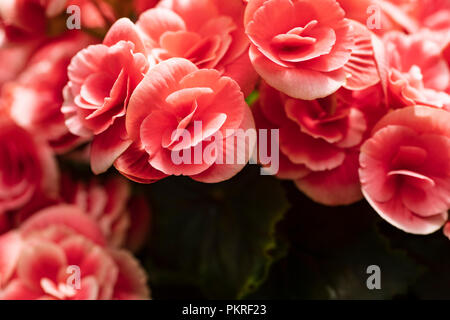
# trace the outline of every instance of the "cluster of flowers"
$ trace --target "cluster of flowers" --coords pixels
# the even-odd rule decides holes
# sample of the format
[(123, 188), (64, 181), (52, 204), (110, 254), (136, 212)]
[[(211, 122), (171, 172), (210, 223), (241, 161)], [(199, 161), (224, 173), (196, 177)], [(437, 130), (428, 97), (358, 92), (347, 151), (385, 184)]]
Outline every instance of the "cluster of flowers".
[[(150, 184), (171, 175), (184, 175), (201, 182), (214, 183), (230, 179), (244, 167), (246, 163), (220, 164), (209, 161), (174, 163), (170, 155), (175, 151), (187, 153), (199, 145), (204, 149), (214, 146), (213, 158), (231, 149), (240, 154), (251, 148), (250, 143), (232, 139), (240, 129), (279, 129), (279, 178), (294, 181), (298, 188), (316, 202), (331, 206), (351, 204), (365, 198), (382, 217), (395, 226), (409, 233), (426, 234), (439, 230), (447, 221), (450, 205), (450, 0), (133, 0), (13, 0), (0, 2), (0, 299), (30, 298), (132, 299), (149, 297), (145, 273), (130, 253), (138, 249), (145, 238), (150, 215), (145, 200), (131, 196), (129, 180), (117, 177), (83, 182), (59, 171), (56, 155), (89, 162), (93, 173), (101, 174), (113, 167), (131, 181)], [(81, 30), (68, 30), (66, 8), (74, 5), (81, 9)], [(82, 287), (78, 291), (67, 285), (67, 266), (80, 266)], [(249, 107), (244, 99), (255, 91), (259, 96)], [(180, 141), (179, 129), (190, 132), (192, 139)], [(194, 122), (202, 122), (200, 133), (194, 130)]]

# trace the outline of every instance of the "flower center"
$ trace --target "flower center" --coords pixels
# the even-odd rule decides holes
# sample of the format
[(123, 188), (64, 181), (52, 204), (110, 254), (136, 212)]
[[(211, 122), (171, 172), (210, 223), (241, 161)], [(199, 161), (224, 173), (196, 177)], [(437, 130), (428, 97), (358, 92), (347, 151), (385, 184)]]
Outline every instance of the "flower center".
[(421, 189), (427, 189), (435, 186), (435, 181), (424, 173), (420, 173), (420, 169), (422, 165), (426, 161), (428, 153), (422, 148), (414, 146), (401, 146), (396, 155), (391, 162), (392, 170), (388, 172), (387, 176), (400, 178), (402, 182), (415, 186)]
[(276, 36), (272, 39), (272, 46), (279, 50), (283, 52), (296, 52), (302, 49), (306, 46), (310, 46), (318, 41), (314, 37), (308, 36), (312, 29), (318, 24), (318, 20), (313, 20), (304, 27), (296, 27), (292, 29), (285, 34), (281, 34)]
[(270, 44), (272, 49), (279, 59), (286, 62), (300, 62), (305, 61), (330, 53), (330, 52), (336, 41), (336, 34), (332, 28), (324, 26), (320, 26), (318, 20), (312, 20), (303, 27), (294, 27), (286, 33), (277, 35), (272, 38)]

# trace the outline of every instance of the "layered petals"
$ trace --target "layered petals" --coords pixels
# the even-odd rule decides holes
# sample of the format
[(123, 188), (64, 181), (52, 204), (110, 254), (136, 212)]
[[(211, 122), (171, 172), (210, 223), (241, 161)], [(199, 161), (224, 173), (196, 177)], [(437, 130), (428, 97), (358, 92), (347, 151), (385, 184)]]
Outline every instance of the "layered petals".
[(362, 146), (360, 160), (360, 178), (364, 195), (369, 202), (382, 217), (395, 226), (407, 232), (419, 234), (426, 234), (434, 232), (444, 224), (447, 218), (447, 212), (450, 206), (449, 159), (450, 133), (448, 123), (449, 115), (446, 111), (420, 106), (415, 106), (398, 110), (385, 116), (375, 127), (373, 136)]
[(0, 265), (2, 273), (0, 284), (0, 300), (32, 300), (36, 299), (71, 300), (149, 299), (150, 293), (147, 286), (146, 275), (138, 263), (128, 252), (104, 247), (105, 240), (101, 231), (92, 219), (87, 216), (79, 208), (71, 206), (56, 206), (37, 213), (18, 229), (0, 236)]

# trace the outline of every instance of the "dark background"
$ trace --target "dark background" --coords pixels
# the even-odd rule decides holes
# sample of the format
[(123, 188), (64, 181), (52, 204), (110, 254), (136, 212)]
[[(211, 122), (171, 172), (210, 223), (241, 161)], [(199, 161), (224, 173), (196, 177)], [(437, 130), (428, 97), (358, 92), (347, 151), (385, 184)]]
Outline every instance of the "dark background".
[[(211, 185), (198, 183), (188, 178), (180, 177), (170, 177), (149, 186), (136, 185), (135, 191), (150, 195), (150, 200), (153, 212), (151, 235), (146, 248), (138, 255), (149, 274), (154, 299), (410, 299), (450, 299), (450, 242), (440, 231), (428, 236), (419, 236), (407, 234), (383, 221), (364, 200), (351, 206), (341, 207), (327, 207), (314, 203), (301, 193), (292, 182), (279, 180), (268, 176), (260, 176), (258, 166), (248, 165), (238, 176), (227, 182)], [(381, 270), (381, 290), (369, 290), (365, 284), (369, 275), (365, 272), (369, 265), (378, 265)]]

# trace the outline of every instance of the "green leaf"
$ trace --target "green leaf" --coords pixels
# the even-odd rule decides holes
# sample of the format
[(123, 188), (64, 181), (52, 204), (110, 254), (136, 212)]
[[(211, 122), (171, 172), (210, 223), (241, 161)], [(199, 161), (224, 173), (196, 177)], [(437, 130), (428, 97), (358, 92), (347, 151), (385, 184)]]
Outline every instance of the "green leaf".
[(217, 184), (203, 184), (184, 177), (173, 177), (165, 179), (151, 186), (151, 193), (154, 218), (153, 235), (150, 245), (150, 257), (147, 264), (151, 283), (157, 299), (158, 288), (165, 290), (170, 287), (192, 286), (194, 291), (199, 289), (206, 298), (240, 298), (257, 288), (266, 278), (269, 268), (273, 261), (283, 254), (284, 245), (278, 245), (275, 235), (276, 225), (288, 208), (288, 203), (279, 181), (272, 177), (260, 176), (259, 167), (249, 165), (244, 171), (229, 181)]

